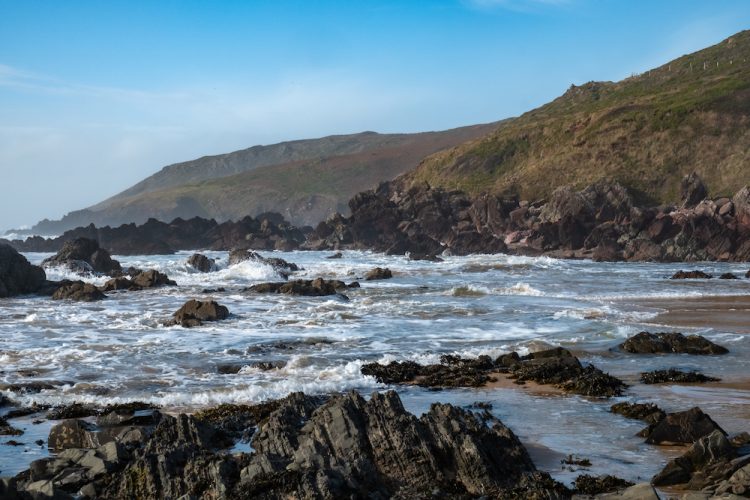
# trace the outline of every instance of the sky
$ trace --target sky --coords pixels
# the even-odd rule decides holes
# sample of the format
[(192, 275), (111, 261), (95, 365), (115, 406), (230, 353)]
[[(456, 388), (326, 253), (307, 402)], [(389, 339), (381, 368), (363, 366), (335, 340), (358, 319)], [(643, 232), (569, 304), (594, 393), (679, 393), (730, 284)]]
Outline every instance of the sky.
[(418, 132), (489, 122), (521, 114), (562, 94), (570, 85), (595, 80), (618, 80), (704, 47), (750, 27), (750, 0), (412, 0), (124, 1), (32, 1), (0, 0), (0, 232), (96, 204), (171, 163), (282, 141), (372, 130), (380, 132)]

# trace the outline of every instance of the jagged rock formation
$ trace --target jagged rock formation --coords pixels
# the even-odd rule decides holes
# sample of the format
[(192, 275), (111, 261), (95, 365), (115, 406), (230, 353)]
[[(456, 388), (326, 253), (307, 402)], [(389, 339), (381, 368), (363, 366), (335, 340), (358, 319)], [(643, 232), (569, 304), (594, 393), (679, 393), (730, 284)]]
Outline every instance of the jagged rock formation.
[(0, 243), (0, 298), (10, 297), (18, 295), (35, 293), (46, 284), (46, 275), (43, 269), (37, 266), (31, 265), (24, 256), (20, 255), (14, 248), (8, 245)]

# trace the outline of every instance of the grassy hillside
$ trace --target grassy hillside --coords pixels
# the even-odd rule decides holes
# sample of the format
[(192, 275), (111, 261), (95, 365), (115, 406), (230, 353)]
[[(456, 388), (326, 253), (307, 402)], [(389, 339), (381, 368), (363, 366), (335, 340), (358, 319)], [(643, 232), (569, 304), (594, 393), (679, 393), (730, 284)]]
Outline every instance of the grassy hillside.
[(619, 82), (592, 82), (570, 88), (565, 94), (546, 105), (503, 123), (491, 135), (428, 157), (405, 179), (472, 192), (515, 193), (526, 199), (546, 198), (557, 186), (568, 184), (581, 187), (602, 178), (616, 179), (647, 200), (653, 202), (672, 202), (678, 200), (679, 178), (696, 170), (705, 181), (712, 195), (730, 194), (750, 181), (750, 32), (744, 31), (716, 45)]
[(279, 211), (296, 224), (314, 224), (336, 211), (346, 212), (348, 201), (353, 195), (415, 168), (423, 158), (438, 151), (487, 134), (497, 127), (497, 123), (459, 128), (447, 131), (412, 134), (378, 134), (371, 132), (346, 136), (334, 136), (316, 140), (298, 141), (254, 148), (215, 157), (209, 157), (168, 167), (122, 193), (88, 209), (70, 214), (63, 220), (73, 225), (83, 225), (93, 222), (98, 225), (145, 221), (149, 217), (165, 220), (198, 216), (215, 218), (219, 220), (234, 219), (267, 211)]

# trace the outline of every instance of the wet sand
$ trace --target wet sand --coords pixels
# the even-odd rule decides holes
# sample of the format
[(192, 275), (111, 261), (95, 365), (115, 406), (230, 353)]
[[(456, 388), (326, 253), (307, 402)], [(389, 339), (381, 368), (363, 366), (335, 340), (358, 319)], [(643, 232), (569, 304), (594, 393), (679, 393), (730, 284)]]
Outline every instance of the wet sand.
[(677, 327), (683, 327), (700, 329), (709, 328), (720, 331), (742, 334), (750, 334), (750, 296), (725, 296), (703, 297), (676, 299), (655, 299), (647, 301), (640, 301), (635, 304), (639, 306), (653, 307), (664, 311), (648, 322), (659, 325)]

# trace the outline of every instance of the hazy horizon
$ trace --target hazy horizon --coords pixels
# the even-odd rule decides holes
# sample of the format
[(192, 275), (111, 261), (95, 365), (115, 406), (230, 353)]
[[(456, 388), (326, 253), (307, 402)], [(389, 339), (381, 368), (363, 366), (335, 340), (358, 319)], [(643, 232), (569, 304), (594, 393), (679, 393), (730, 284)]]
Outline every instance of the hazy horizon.
[(520, 114), (561, 95), (568, 86), (592, 80), (617, 80), (718, 42), (740, 30), (750, 11), (750, 3), (733, 0), (714, 2), (595, 2), (591, 0), (445, 0), (433, 2), (322, 3), (294, 2), (263, 3), (225, 2), (217, 4), (125, 2), (1, 3), (0, 29), (0, 164), (6, 187), (0, 207), (0, 231), (59, 217), (118, 193), (169, 164), (270, 143), (371, 130), (383, 133), (439, 130), (495, 121)]

